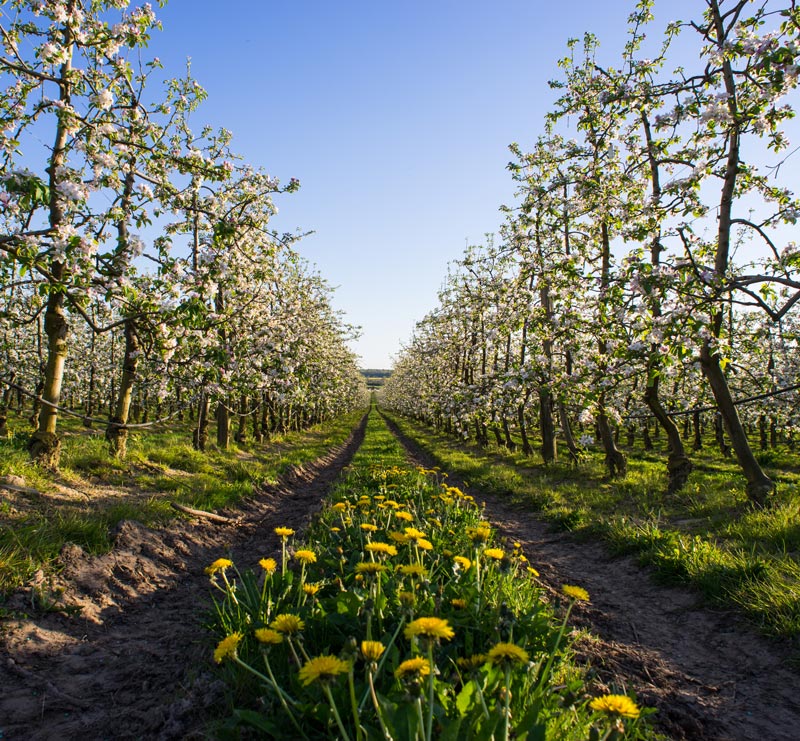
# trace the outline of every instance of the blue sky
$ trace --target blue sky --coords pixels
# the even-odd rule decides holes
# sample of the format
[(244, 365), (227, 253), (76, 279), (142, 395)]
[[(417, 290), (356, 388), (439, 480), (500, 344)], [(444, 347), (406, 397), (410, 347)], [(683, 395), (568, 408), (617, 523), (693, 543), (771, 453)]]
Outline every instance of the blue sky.
[[(553, 98), (546, 81), (558, 75), (557, 60), (566, 53), (566, 40), (590, 30), (600, 37), (604, 52), (614, 61), (624, 42), (632, 2), (579, 0), (561, 2), (442, 0), (330, 2), (298, 0), (173, 0), (158, 12), (165, 30), (152, 38), (149, 54), (160, 57), (168, 74), (180, 75), (188, 55), (194, 76), (210, 92), (194, 123), (228, 127), (234, 134), (234, 147), (251, 163), (286, 181), (295, 176), (303, 183), (299, 193), (279, 198), (275, 227), (282, 231), (315, 230), (298, 248), (336, 288), (334, 303), (351, 323), (362, 326), (363, 336), (354, 347), (365, 367), (387, 367), (416, 322), (433, 307), (449, 261), (459, 258), (466, 244), (480, 243), (503, 222), (498, 206), (513, 201), (513, 183), (505, 167), (510, 158), (506, 145), (517, 140), (524, 148), (534, 142)], [(661, 1), (655, 10), (658, 22), (702, 12), (701, 0)]]

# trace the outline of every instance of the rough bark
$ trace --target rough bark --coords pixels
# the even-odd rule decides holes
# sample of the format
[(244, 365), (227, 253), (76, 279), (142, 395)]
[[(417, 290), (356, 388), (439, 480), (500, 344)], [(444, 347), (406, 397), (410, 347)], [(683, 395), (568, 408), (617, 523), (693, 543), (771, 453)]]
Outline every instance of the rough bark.
[(204, 452), (206, 448), (208, 437), (209, 411), (210, 401), (202, 391), (198, 406), (197, 425), (193, 433), (193, 445), (195, 449)]
[(230, 443), (230, 413), (225, 403), (221, 400), (216, 407), (216, 420), (217, 424), (216, 433), (216, 442), (218, 447), (223, 450), (227, 450)]
[(734, 403), (727, 381), (719, 363), (719, 357), (713, 353), (707, 342), (702, 345), (700, 356), (701, 368), (708, 381), (729, 435), (734, 453), (747, 481), (746, 492), (751, 501), (762, 507), (776, 490), (775, 484), (762, 470), (752, 451)]
[[(48, 293), (45, 312), (44, 329), (47, 340), (47, 355), (41, 396), (44, 403), (38, 416), (37, 425), (28, 444), (29, 453), (36, 462), (51, 468), (57, 468), (60, 456), (60, 441), (57, 434), (58, 406), (60, 401), (64, 370), (68, 349), (68, 324), (65, 312), (65, 293), (58, 288), (65, 277), (66, 267), (62, 260), (54, 260), (50, 267), (50, 289)], [(68, 133), (65, 121), (59, 117), (53, 148), (48, 167), (50, 193), (49, 214), (49, 226), (55, 230), (65, 224), (66, 216), (57, 186), (63, 176), (61, 171), (66, 163)], [(62, 32), (64, 47), (69, 50), (67, 60), (61, 65), (58, 82), (60, 103), (70, 105), (72, 82), (72, 31), (65, 26)]]
[(123, 368), (115, 407), (105, 431), (105, 437), (108, 442), (111, 455), (120, 459), (124, 459), (127, 452), (128, 429), (127, 428), (133, 395), (133, 390), (137, 374), (139, 350), (140, 346), (135, 321), (131, 318), (127, 318), (124, 323), (124, 338), (125, 346), (124, 351)]
[(669, 448), (667, 465), (668, 477), (668, 493), (676, 493), (684, 487), (693, 468), (691, 461), (685, 451), (679, 429), (668, 415), (662, 405), (659, 396), (659, 379), (656, 377), (650, 381), (645, 391), (645, 402), (655, 417), (658, 423), (667, 435)]

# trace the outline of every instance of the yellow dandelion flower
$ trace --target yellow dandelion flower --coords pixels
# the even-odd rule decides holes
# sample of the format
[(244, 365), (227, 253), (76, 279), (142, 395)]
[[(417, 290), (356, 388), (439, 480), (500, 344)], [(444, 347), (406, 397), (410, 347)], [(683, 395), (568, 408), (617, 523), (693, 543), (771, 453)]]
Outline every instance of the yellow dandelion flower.
[(430, 664), (426, 658), (416, 657), (405, 661), (400, 664), (395, 671), (395, 677), (400, 679), (413, 678), (421, 678), (429, 675), (431, 671)]
[(264, 558), (259, 561), (260, 567), (268, 574), (274, 573), (277, 568), (277, 563), (275, 559), (271, 558)]
[(583, 588), (578, 586), (568, 585), (562, 585), (562, 592), (567, 596), (577, 601), (584, 601), (588, 602), (590, 600), (588, 592)]
[(341, 512), (346, 511), (347, 507), (347, 506), (345, 502), (338, 502), (333, 505), (332, 505), (331, 509), (335, 511)]
[(317, 557), (313, 551), (301, 549), (294, 552), (294, 558), (304, 564), (309, 564), (317, 562)]
[(488, 659), (495, 665), (510, 665), (516, 663), (527, 663), (529, 659), (529, 655), (525, 650), (515, 644), (507, 643), (498, 643), (488, 651)]
[(286, 538), (290, 536), (294, 535), (295, 531), (293, 529), (286, 527), (276, 527), (274, 530), (275, 534), (283, 538)]
[(488, 540), (491, 534), (491, 530), (489, 527), (481, 526), (467, 528), (467, 536), (474, 542), (484, 542)]
[(640, 710), (636, 703), (628, 697), (624, 695), (606, 695), (594, 699), (590, 703), (590, 707), (594, 710), (608, 714), (633, 719), (638, 718), (640, 714)]
[(497, 560), (503, 560), (505, 557), (505, 553), (502, 549), (498, 548), (488, 548), (483, 551), (483, 554), (485, 557)]
[(488, 659), (487, 654), (476, 654), (469, 657), (461, 657), (456, 660), (457, 665), (462, 669), (466, 671), (475, 671), (486, 663)]
[(302, 588), (304, 593), (310, 596), (315, 596), (321, 589), (323, 585), (319, 583), (305, 583)]
[(403, 575), (421, 578), (427, 576), (427, 570), (423, 567), (417, 564), (409, 564), (398, 567), (399, 572)]
[(288, 635), (292, 635), (301, 631), (304, 629), (304, 621), (297, 616), (289, 613), (285, 613), (277, 616), (270, 624), (271, 628), (281, 633)]
[(377, 661), (381, 656), (385, 650), (385, 646), (379, 641), (361, 641), (361, 653), (364, 659), (368, 661)]
[(237, 654), (237, 649), (238, 645), (244, 636), (240, 632), (235, 632), (220, 641), (214, 652), (214, 661), (219, 664), (226, 658), (235, 658)]
[(454, 631), (446, 620), (434, 617), (421, 617), (409, 623), (404, 630), (404, 636), (409, 639), (416, 636), (420, 636), (429, 639), (442, 639), (450, 640), (454, 635)]
[(414, 592), (408, 591), (399, 591), (397, 594), (399, 600), (404, 606), (409, 607), (413, 605), (416, 600), (416, 596)]
[(355, 570), (356, 574), (367, 574), (374, 575), (387, 571), (387, 566), (379, 562), (361, 562), (355, 565)]
[(374, 498), (374, 500), (379, 501), (383, 501), (387, 498), (383, 495), (375, 495)]
[(458, 565), (458, 566), (465, 571), (470, 569), (472, 563), (470, 559), (462, 556), (455, 556), (453, 559), (454, 563)]
[(395, 531), (390, 531), (388, 535), (389, 538), (400, 545), (404, 545), (408, 543), (409, 539), (405, 534)]
[(329, 531), (332, 533), (337, 533), (341, 531), (340, 527), (334, 526), (329, 529)]
[(404, 527), (404, 532), (407, 537), (411, 539), (422, 539), (426, 537), (425, 533), (413, 527)]
[(452, 598), (451, 601), (451, 606), (457, 609), (466, 609), (466, 600), (459, 598)]
[(365, 545), (365, 550), (372, 553), (377, 553), (382, 555), (393, 556), (397, 556), (397, 551), (396, 547), (386, 543), (380, 542), (373, 542)]
[(233, 563), (230, 559), (224, 558), (220, 558), (216, 560), (204, 570), (207, 575), (212, 576), (219, 571), (223, 572), (227, 569), (232, 567)]
[(413, 515), (407, 512), (403, 511), (397, 511), (393, 514), (397, 519), (409, 522), (413, 521)]
[(316, 681), (323, 683), (330, 682), (339, 675), (349, 672), (349, 664), (335, 656), (325, 655), (308, 660), (298, 672), (298, 676), (302, 684), (306, 686)]
[(433, 545), (428, 539), (421, 538), (416, 541), (416, 546), (423, 550), (428, 551), (433, 549)]
[(281, 643), (284, 639), (282, 634), (275, 630), (268, 628), (260, 628), (255, 631), (255, 637), (258, 642), (269, 645), (275, 645)]
[(364, 523), (360, 525), (361, 529), (367, 532), (374, 532), (378, 530), (378, 528), (376, 525), (369, 523)]
[(539, 577), (540, 575), (538, 571), (535, 568), (531, 567), (527, 567), (527, 572), (534, 577)]

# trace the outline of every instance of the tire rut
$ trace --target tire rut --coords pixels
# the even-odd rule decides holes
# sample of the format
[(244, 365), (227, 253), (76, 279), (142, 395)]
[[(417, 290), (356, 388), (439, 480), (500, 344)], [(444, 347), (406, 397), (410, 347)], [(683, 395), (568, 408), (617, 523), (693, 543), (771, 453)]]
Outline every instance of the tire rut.
[[(581, 541), (570, 534), (555, 532), (533, 513), (517, 507), (501, 497), (490, 495), (451, 476), (448, 480), (484, 503), (487, 516), (503, 535), (521, 544), (553, 597), (564, 583), (580, 585), (589, 591), (592, 603), (576, 605), (572, 621), (594, 635), (579, 639), (575, 647), (579, 657), (592, 665), (602, 686), (634, 689), (642, 703), (658, 709), (655, 721), (658, 730), (675, 739), (700, 739), (711, 741), (794, 741), (800, 727), (800, 703), (796, 689), (799, 675), (786, 665), (787, 645), (758, 635), (736, 614), (701, 606), (699, 595), (686, 589), (654, 585), (645, 569), (630, 557), (612, 557), (601, 543)], [(428, 468), (438, 464), (435, 458), (402, 432), (391, 419), (383, 418), (414, 461)]]
[(301, 532), (321, 505), (322, 500), (364, 440), (367, 414), (345, 443), (312, 464), (295, 469), (273, 486), (264, 486), (233, 513), (235, 524), (210, 525), (206, 522), (181, 522), (165, 530), (153, 530), (131, 521), (120, 524), (112, 552), (98, 557), (85, 556), (79, 549), (64, 553), (65, 597), (83, 610), (80, 618), (51, 613), (24, 620), (7, 621), (4, 628), (0, 682), (0, 736), (4, 739), (178, 739), (203, 738), (203, 722), (224, 697), (224, 686), (211, 670), (210, 637), (203, 624), (211, 609), (209, 582), (203, 568), (216, 558), (228, 554), (242, 568), (254, 567), (261, 557), (280, 555), (280, 544), (272, 528), (285, 525)]

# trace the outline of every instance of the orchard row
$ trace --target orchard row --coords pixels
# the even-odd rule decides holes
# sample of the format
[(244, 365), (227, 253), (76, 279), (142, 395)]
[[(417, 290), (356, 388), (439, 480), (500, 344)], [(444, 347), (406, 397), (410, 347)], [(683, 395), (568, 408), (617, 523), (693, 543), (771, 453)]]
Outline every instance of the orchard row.
[(210, 416), (216, 414), (219, 445), (228, 445), (231, 418), (239, 418), (238, 436), (250, 428), (256, 436), (329, 418), (363, 401), (364, 388), (347, 341), (354, 333), (331, 307), (329, 286), (292, 250), (297, 235), (278, 234), (270, 225), (275, 196), (298, 189), (294, 178), (287, 185), (242, 161), (232, 149), (230, 131), (191, 127), (207, 94), (190, 75), (161, 82), (162, 64), (145, 50), (159, 24), (149, 4), (130, 8), (128, 0), (16, 0), (2, 3), (0, 74), (0, 383), (0, 432), (6, 435), (9, 406), (31, 409), (31, 454), (44, 463), (57, 466), (60, 447), (57, 425), (60, 414), (73, 409), (90, 418), (103, 415), (112, 452), (123, 455), (130, 426), (192, 407), (196, 417), (195, 445), (204, 448)]
[(573, 460), (597, 438), (611, 476), (625, 475), (628, 460), (617, 444), (620, 428), (648, 433), (655, 421), (668, 439), (669, 490), (681, 490), (693, 468), (680, 430), (698, 436), (702, 418), (715, 420), (721, 445), (731, 448), (746, 478), (749, 498), (764, 504), (775, 485), (759, 465), (746, 432), (760, 428), (762, 446), (791, 441), (797, 425), (798, 322), (795, 307), (800, 296), (800, 249), (789, 239), (800, 205), (786, 185), (793, 153), (788, 140), (798, 79), (800, 15), (793, 4), (769, 1), (756, 7), (742, 0), (706, 0), (704, 13), (669, 24), (661, 40), (655, 37), (651, 2), (642, 0), (631, 15), (628, 41), (617, 62), (605, 62), (597, 41), (591, 34), (569, 44), (569, 55), (559, 62), (563, 77), (550, 85), (559, 95), (541, 136), (529, 153), (514, 145), (510, 170), (519, 190), (498, 238), (467, 251), (448, 276), (436, 308), (421, 321), (384, 389), (390, 407), (484, 443), (492, 433), (500, 444), (531, 452), (530, 427), (536, 424), (544, 463), (555, 460), (559, 435)]

